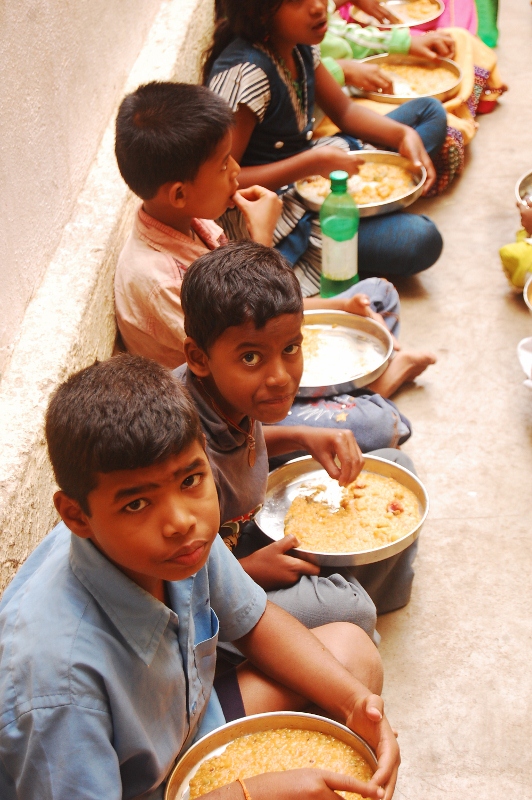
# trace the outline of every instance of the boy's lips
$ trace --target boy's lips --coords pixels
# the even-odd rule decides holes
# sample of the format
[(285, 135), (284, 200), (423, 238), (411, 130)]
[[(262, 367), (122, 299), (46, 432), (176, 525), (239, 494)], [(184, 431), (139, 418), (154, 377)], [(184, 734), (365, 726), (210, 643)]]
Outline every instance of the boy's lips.
[(165, 561), (179, 564), (183, 566), (191, 566), (197, 563), (201, 558), (204, 552), (207, 543), (202, 541), (200, 542), (195, 542), (185, 547), (181, 548), (170, 558)]
[(282, 395), (278, 396), (264, 399), (260, 403), (274, 406), (279, 405), (283, 405), (288, 402), (292, 403), (294, 397), (293, 393), (289, 393)]

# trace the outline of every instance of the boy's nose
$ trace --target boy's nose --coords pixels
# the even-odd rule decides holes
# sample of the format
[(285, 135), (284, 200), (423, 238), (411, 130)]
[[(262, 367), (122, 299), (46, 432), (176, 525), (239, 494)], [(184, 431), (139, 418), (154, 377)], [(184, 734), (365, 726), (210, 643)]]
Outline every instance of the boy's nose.
[(186, 506), (175, 500), (168, 503), (164, 516), (162, 532), (165, 537), (171, 537), (177, 534), (182, 535), (188, 533), (194, 525), (196, 521), (194, 515), (190, 513)]
[(266, 380), (267, 385), (272, 386), (284, 386), (290, 382), (290, 375), (282, 361), (279, 361), (272, 365)]
[(230, 157), (230, 173), (235, 177), (237, 177), (241, 171), (241, 168), (237, 161), (231, 156)]

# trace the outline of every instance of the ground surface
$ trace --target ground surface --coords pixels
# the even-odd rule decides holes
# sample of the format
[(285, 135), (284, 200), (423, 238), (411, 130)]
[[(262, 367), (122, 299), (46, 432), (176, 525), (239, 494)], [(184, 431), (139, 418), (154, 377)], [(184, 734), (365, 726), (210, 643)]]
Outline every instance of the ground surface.
[(532, 83), (531, 78), (532, 6), (524, 0), (504, 0), (500, 12), (501, 36), (498, 51), (501, 74), (512, 87), (494, 114), (480, 118), (480, 129), (469, 150), (467, 170), (451, 191), (421, 208), (435, 220), (444, 235), (445, 251), (437, 265), (419, 278), (398, 286), (403, 300), (403, 345), (433, 348), (440, 360), (415, 385), (396, 396), (400, 409), (414, 422), (414, 437), (404, 448), (413, 458), (431, 497), (431, 514), (422, 532), (413, 597), (407, 608), (381, 618), (382, 654), (385, 666), (385, 698), (390, 719), (400, 730), (403, 764), (395, 798), (413, 800), (499, 800), (503, 797), (532, 798), (532, 754), (530, 729), (532, 718), (532, 393), (522, 385), (523, 376), (515, 355), (518, 340), (532, 334), (532, 318), (521, 299), (510, 293), (500, 267), (497, 248), (512, 240), (519, 223), (513, 193), (516, 179), (532, 164)]

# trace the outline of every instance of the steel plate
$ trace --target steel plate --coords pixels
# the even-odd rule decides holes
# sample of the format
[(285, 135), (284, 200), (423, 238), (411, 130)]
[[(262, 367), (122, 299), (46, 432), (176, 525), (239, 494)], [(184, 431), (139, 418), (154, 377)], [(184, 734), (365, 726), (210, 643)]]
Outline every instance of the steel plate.
[[(403, 195), (390, 200), (386, 200), (376, 203), (359, 205), (360, 217), (368, 217), (391, 213), (406, 208), (417, 200), (422, 193), (424, 184), (427, 176), (424, 166), (415, 166), (412, 162), (400, 155), (389, 151), (369, 150), (352, 151), (353, 156), (368, 162), (387, 163), (403, 167), (412, 174), (415, 185)], [(297, 181), (294, 185), (297, 192), (307, 207), (318, 213), (324, 200), (319, 203), (305, 196), (305, 191), (302, 187), (303, 181)]]
[(515, 193), (517, 202), (522, 203), (529, 199), (532, 201), (532, 172), (529, 171), (522, 175), (518, 180), (515, 187)]
[(383, 54), (368, 57), (364, 59), (364, 63), (371, 63), (381, 66), (382, 64), (393, 65), (419, 66), (428, 69), (445, 68), (453, 75), (453, 83), (447, 90), (430, 95), (403, 96), (398, 94), (386, 94), (381, 92), (361, 91), (361, 95), (377, 102), (397, 104), (401, 104), (421, 96), (431, 96), (443, 103), (452, 98), (458, 93), (462, 79), (462, 73), (460, 67), (450, 59), (440, 58), (433, 61), (416, 56)]
[[(419, 501), (421, 519), (414, 529), (400, 539), (374, 549), (351, 553), (321, 553), (308, 551), (298, 548), (291, 550), (290, 554), (315, 564), (329, 567), (354, 566), (377, 562), (401, 552), (418, 537), (429, 510), (429, 499), (425, 488), (419, 479), (409, 471), (394, 463), (376, 456), (365, 456), (365, 471), (393, 478), (413, 492)], [(305, 456), (289, 462), (270, 473), (264, 505), (255, 518), (255, 522), (268, 538), (277, 541), (284, 537), (284, 520), (292, 501), (299, 492), (302, 484), (310, 481), (319, 483), (329, 479), (324, 469), (311, 456)]]
[(167, 783), (164, 800), (189, 800), (189, 782), (204, 761), (222, 753), (227, 744), (244, 735), (283, 728), (317, 731), (330, 735), (347, 744), (364, 757), (374, 771), (377, 767), (377, 761), (374, 753), (367, 743), (344, 725), (317, 715), (291, 712), (277, 712), (254, 715), (229, 723), (211, 732), (192, 746), (178, 762), (171, 773)]
[(318, 397), (339, 395), (367, 385), (378, 378), (387, 367), (393, 350), (393, 342), (390, 333), (381, 325), (370, 318), (339, 311), (324, 310), (305, 311), (304, 316), (304, 327), (320, 330), (325, 340), (322, 352), (306, 362), (298, 393), (299, 397)]
[[(434, 11), (421, 19), (405, 18), (401, 23), (389, 24), (385, 24), (380, 22), (375, 18), (359, 9), (353, 8), (351, 14), (352, 18), (357, 22), (365, 25), (369, 24), (380, 28), (403, 27), (413, 27), (431, 22), (439, 18), (443, 12), (445, 7), (441, 0), (433, 0), (434, 4), (438, 6)], [(387, 8), (393, 13), (398, 12), (408, 4), (409, 0), (388, 0), (380, 4)]]
[(532, 314), (532, 276), (527, 280), (523, 290), (523, 295), (526, 305)]

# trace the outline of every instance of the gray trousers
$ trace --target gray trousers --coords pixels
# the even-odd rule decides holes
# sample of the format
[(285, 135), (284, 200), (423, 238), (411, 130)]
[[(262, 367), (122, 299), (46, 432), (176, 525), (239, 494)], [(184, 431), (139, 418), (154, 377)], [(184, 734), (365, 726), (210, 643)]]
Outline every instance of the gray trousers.
[[(418, 550), (418, 538), (411, 545), (400, 553), (385, 560), (357, 567), (350, 568), (350, 575), (361, 583), (375, 604), (378, 614), (382, 614), (396, 610), (404, 606), (409, 602), (414, 576), (413, 564)], [(369, 454), (379, 456), (395, 463), (407, 469), (417, 475), (412, 461), (408, 455), (398, 450), (387, 448), (381, 450), (377, 450)]]

